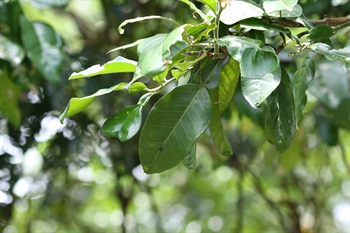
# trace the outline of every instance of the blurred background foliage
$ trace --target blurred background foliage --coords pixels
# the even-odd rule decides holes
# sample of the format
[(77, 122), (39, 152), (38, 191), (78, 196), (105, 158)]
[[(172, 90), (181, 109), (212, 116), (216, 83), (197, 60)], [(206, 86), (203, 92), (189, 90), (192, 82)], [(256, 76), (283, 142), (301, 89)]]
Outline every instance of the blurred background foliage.
[[(220, 156), (205, 135), (201, 139), (197, 153), (198, 161), (196, 169), (190, 171), (181, 165), (162, 174), (146, 175), (139, 164), (137, 138), (125, 143), (101, 136), (99, 129), (104, 120), (126, 106), (135, 103), (138, 98), (120, 92), (99, 98), (83, 113), (59, 123), (58, 118), (71, 97), (86, 95), (119, 82), (131, 79), (129, 75), (107, 75), (68, 83), (67, 79), (73, 71), (79, 71), (95, 64), (103, 64), (119, 55), (137, 60), (135, 48), (116, 53), (106, 54), (111, 49), (160, 32), (168, 32), (172, 25), (157, 20), (128, 25), (123, 36), (118, 34), (117, 27), (123, 20), (139, 16), (158, 15), (175, 18), (180, 22), (197, 22), (188, 8), (179, 1), (169, 0), (36, 0), (26, 1), (0, 0), (0, 232), (236, 232), (350, 232), (350, 131), (350, 74), (339, 64), (317, 59), (316, 76), (310, 85), (305, 113), (291, 147), (284, 154), (279, 154), (273, 146), (266, 142), (262, 127), (264, 120), (260, 110), (251, 109), (238, 89), (229, 111), (225, 113), (225, 125), (234, 149), (234, 155), (228, 158)], [(346, 0), (301, 0), (301, 4), (307, 17), (314, 19), (350, 15), (350, 2)], [(333, 47), (350, 47), (350, 31), (348, 27), (332, 37)], [(282, 63), (289, 71), (296, 71), (295, 59), (286, 56)]]

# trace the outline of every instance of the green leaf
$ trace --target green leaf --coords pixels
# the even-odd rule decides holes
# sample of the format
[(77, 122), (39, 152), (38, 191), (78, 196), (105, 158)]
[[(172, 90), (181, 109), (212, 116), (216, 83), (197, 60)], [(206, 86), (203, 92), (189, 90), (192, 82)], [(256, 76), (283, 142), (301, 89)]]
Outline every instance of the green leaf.
[(111, 50), (107, 52), (107, 54), (113, 52), (120, 50), (122, 50), (136, 46), (140, 44), (144, 39), (140, 39), (132, 43), (118, 47)]
[(119, 56), (113, 60), (108, 62), (101, 66), (99, 65), (95, 65), (88, 68), (80, 72), (76, 73), (76, 72), (72, 73), (68, 80), (70, 80), (83, 78), (90, 77), (98, 75), (115, 73), (119, 73), (134, 72), (136, 68), (137, 62), (125, 58), (120, 56)]
[(122, 143), (130, 139), (137, 134), (141, 127), (142, 119), (142, 105), (132, 105), (120, 111), (116, 114), (107, 120), (106, 120), (101, 129), (101, 131), (105, 136), (112, 137), (117, 137)]
[(287, 73), (283, 69), (282, 74), (282, 78), (280, 83), (278, 87), (271, 95), (267, 100), (268, 106), (266, 115), (265, 130), (267, 139), (273, 144), (276, 145), (277, 150), (280, 152), (287, 150), (290, 144), (293, 139), (296, 128), (296, 120), (294, 103), (293, 92), (291, 81)]
[(306, 53), (302, 58), (301, 64), (299, 65), (297, 70), (294, 75), (294, 77), (292, 81), (292, 84), (294, 88), (294, 98), (297, 121), (297, 122), (301, 119), (301, 115), (307, 101), (307, 97), (306, 92), (308, 88), (309, 83), (311, 82), (315, 74), (315, 68), (313, 59), (315, 55), (315, 53)]
[[(189, 26), (188, 24), (185, 24), (175, 29), (168, 34), (167, 35), (164, 39), (162, 45), (162, 52), (163, 60), (167, 61), (171, 59), (173, 59), (172, 58), (174, 54), (171, 54), (171, 51), (172, 47), (180, 45), (180, 47), (176, 49), (176, 51), (180, 51), (187, 47), (187, 44), (183, 42), (183, 34), (186, 28), (190, 27)], [(176, 43), (179, 42), (181, 43)]]
[(217, 1), (215, 0), (197, 0), (197, 1), (202, 3), (206, 5), (205, 6), (215, 13), (216, 13), (217, 5)]
[(337, 63), (331, 62), (326, 59), (323, 59), (316, 64), (316, 72), (314, 80), (309, 84), (309, 89), (310, 93), (314, 96), (321, 102), (331, 109), (336, 109), (339, 105), (343, 99), (350, 97), (350, 71), (347, 71), (341, 63)]
[(103, 95), (110, 93), (114, 91), (123, 90), (127, 84), (128, 83), (120, 83), (116, 85), (106, 89), (101, 89), (97, 91), (97, 92), (91, 95), (85, 97), (79, 98), (73, 98), (70, 100), (68, 105), (65, 110), (61, 115), (59, 119), (62, 123), (64, 121), (62, 120), (66, 117), (72, 116), (79, 113), (84, 110), (92, 103), (95, 98), (95, 97)]
[(2, 35), (0, 35), (0, 45), (1, 43), (0, 50), (0, 59), (6, 60), (12, 63), (17, 65), (20, 64), (25, 56), (24, 50), (21, 47), (21, 46), (15, 43), (4, 36)]
[(62, 7), (62, 8), (67, 6), (69, 2), (69, 0), (49, 0), (51, 1), (43, 0), (32, 0), (31, 3), (32, 4), (40, 8), (44, 8), (57, 7)]
[(316, 52), (325, 56), (328, 60), (333, 61), (340, 61), (345, 65), (348, 70), (350, 70), (350, 47), (346, 47), (341, 49), (335, 50), (337, 49), (332, 49), (329, 45), (322, 43), (316, 43), (311, 45), (310, 44), (310, 48)]
[(166, 68), (166, 64), (163, 60), (162, 55), (162, 47), (164, 39), (166, 38), (168, 34), (158, 34), (146, 39), (140, 43), (137, 50), (139, 57), (139, 65), (138, 63), (139, 72), (135, 73), (134, 78), (135, 80), (135, 75), (140, 76), (153, 77), (158, 74), (162, 73)]
[(308, 36), (310, 39), (319, 41), (321, 40), (328, 39), (335, 34), (334, 33), (334, 32), (332, 28), (333, 27), (327, 26), (322, 25), (320, 26), (315, 27), (310, 30), (310, 35)]
[(202, 68), (201, 66), (194, 75), (194, 81), (202, 85), (204, 85), (209, 89), (214, 89), (218, 86), (220, 78), (221, 62), (221, 60), (216, 60), (208, 59), (209, 61), (204, 64)]
[(137, 93), (147, 89), (147, 87), (144, 83), (140, 82), (136, 82), (132, 84), (131, 84), (129, 88), (128, 87), (129, 93)]
[(124, 34), (124, 30), (123, 27), (128, 24), (143, 21), (153, 19), (157, 19), (169, 21), (177, 25), (181, 25), (178, 23), (173, 19), (165, 17), (159, 16), (154, 16), (154, 15), (152, 16), (138, 17), (133, 19), (129, 19), (122, 22), (118, 28), (118, 30), (120, 34)]
[(264, 10), (265, 10), (267, 14), (269, 14), (273, 12), (286, 10), (291, 11), (293, 11), (294, 7), (297, 5), (298, 1), (296, 0), (265, 0), (263, 3)]
[(235, 92), (238, 81), (239, 81), (240, 73), (239, 63), (231, 57), (230, 58), (228, 62), (228, 63), (223, 66), (221, 70), (220, 76), (220, 80), (218, 88), (219, 93), (219, 107), (220, 115), (225, 111), (229, 104), (231, 102)]
[(271, 17), (273, 17), (294, 18), (299, 17), (303, 15), (303, 11), (302, 7), (298, 4), (296, 4), (293, 9), (294, 10), (289, 10), (275, 11), (267, 14)]
[(262, 17), (264, 13), (264, 11), (256, 5), (248, 2), (242, 1), (230, 1), (230, 2), (225, 8), (222, 12), (220, 19), (221, 22), (227, 25), (231, 25), (236, 23), (244, 19), (256, 17)]
[(20, 97), (21, 93), (21, 86), (15, 84), (11, 79), (7, 71), (8, 70), (0, 70), (1, 77), (0, 78), (0, 115), (4, 116), (11, 124), (17, 128), (20, 126), (21, 122), (21, 113), (18, 102), (19, 102)]
[(179, 86), (161, 98), (154, 106), (150, 112), (141, 133), (139, 150), (141, 163), (146, 173), (153, 173), (162, 172), (175, 166), (181, 162), (189, 153), (194, 144), (198, 138), (207, 128), (210, 121), (212, 108), (210, 99), (206, 90), (199, 85), (193, 84), (186, 84), (188, 85)]
[(213, 141), (217, 148), (220, 153), (225, 156), (229, 156), (233, 154), (233, 151), (228, 139), (225, 133), (220, 116), (221, 116), (219, 101), (219, 91), (220, 90), (216, 89), (214, 90), (210, 90), (209, 92), (211, 99), (212, 103), (212, 114), (209, 126), (209, 128)]
[(196, 166), (196, 143), (195, 143), (186, 157), (182, 160), (182, 164), (187, 168), (190, 170), (194, 169)]
[(179, 0), (190, 6), (190, 9), (197, 13), (202, 19), (206, 24), (210, 25), (211, 23), (209, 18), (199, 9), (191, 2), (188, 0)]
[(227, 36), (218, 40), (218, 44), (221, 46), (225, 46), (232, 57), (240, 63), (242, 86), (243, 95), (251, 105), (253, 107), (258, 107), (271, 93), (278, 85), (281, 78), (281, 74), (279, 60), (273, 49), (269, 46), (265, 46), (261, 41), (248, 38), (244, 38), (232, 36)]
[(26, 53), (27, 57), (31, 60), (44, 77), (48, 80), (54, 82), (58, 82), (60, 79), (61, 68), (63, 63), (63, 55), (60, 49), (62, 45), (62, 39), (56, 33), (52, 27), (44, 23), (38, 22), (31, 23), (22, 15), (19, 20), (20, 24), (21, 32), (22, 30), (21, 36)]

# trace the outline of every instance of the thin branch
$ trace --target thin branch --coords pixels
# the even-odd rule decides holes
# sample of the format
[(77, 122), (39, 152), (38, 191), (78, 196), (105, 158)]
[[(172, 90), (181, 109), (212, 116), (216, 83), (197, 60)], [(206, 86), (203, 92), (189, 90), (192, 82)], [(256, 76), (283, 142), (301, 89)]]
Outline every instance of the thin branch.
[[(349, 15), (345, 17), (330, 18), (326, 17), (324, 19), (318, 20), (313, 20), (306, 18), (304, 18), (305, 20), (314, 26), (336, 26), (345, 25), (349, 26), (350, 25), (346, 24), (350, 22), (350, 15)], [(270, 20), (274, 23), (284, 27), (306, 27), (302, 24), (285, 18), (274, 18)]]

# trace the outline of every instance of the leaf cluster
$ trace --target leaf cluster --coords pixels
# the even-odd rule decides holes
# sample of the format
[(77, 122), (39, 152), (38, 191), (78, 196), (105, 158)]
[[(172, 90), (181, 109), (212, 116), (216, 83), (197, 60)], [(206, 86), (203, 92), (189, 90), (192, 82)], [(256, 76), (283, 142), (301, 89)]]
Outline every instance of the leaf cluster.
[[(116, 48), (109, 52), (113, 52), (136, 46), (139, 59), (135, 61), (119, 56), (103, 65), (95, 65), (78, 73), (74, 73), (68, 78), (72, 80), (113, 73), (133, 73), (132, 79), (126, 83), (122, 82), (106, 89), (102, 89), (91, 95), (80, 98), (72, 98), (60, 119), (74, 115), (86, 109), (96, 97), (116, 91), (127, 91), (131, 94), (143, 93), (138, 102), (120, 111), (105, 121), (101, 129), (103, 134), (110, 137), (117, 137), (121, 141), (127, 141), (141, 131), (139, 150), (140, 161), (146, 173), (162, 172), (175, 166), (181, 162), (190, 169), (195, 167), (196, 159), (196, 142), (208, 129), (218, 151), (223, 155), (231, 155), (233, 150), (228, 139), (221, 119), (232, 99), (239, 83), (245, 99), (252, 108), (265, 108), (264, 126), (267, 140), (276, 146), (278, 151), (283, 152), (288, 148), (293, 138), (307, 100), (306, 93), (309, 84), (315, 75), (314, 60), (317, 54), (331, 61), (339, 61), (350, 71), (350, 56), (345, 49), (334, 49), (329, 38), (338, 32), (338, 27), (323, 25), (314, 26), (311, 21), (304, 17), (301, 6), (294, 0), (265, 0), (260, 5), (252, 1), (230, 1), (200, 0), (204, 7), (200, 9), (190, 0), (180, 0), (193, 11), (193, 16), (199, 19), (197, 24), (179, 24), (173, 19), (157, 16), (148, 16), (127, 20), (120, 25), (119, 32), (124, 33), (123, 27), (128, 24), (150, 20), (165, 20), (176, 26), (172, 31), (137, 40), (133, 43)], [(285, 71), (279, 55), (282, 51), (288, 53), (288, 48), (291, 56), (295, 56), (301, 60), (295, 73)], [(170, 89), (167, 93), (155, 103), (148, 115), (146, 121), (142, 122), (143, 109), (152, 97)], [(291, 27), (298, 27), (304, 31), (299, 34)], [(225, 33), (220, 29), (225, 25)], [(348, 26), (346, 21), (341, 27)]]

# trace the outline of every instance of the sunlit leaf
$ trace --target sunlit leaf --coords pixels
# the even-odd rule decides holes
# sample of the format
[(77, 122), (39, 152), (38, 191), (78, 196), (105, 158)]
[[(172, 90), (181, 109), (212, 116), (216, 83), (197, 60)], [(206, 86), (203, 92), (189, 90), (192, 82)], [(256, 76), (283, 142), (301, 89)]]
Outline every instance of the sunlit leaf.
[(278, 85), (280, 81), (281, 73), (279, 64), (279, 60), (273, 49), (269, 46), (265, 46), (261, 41), (248, 38), (243, 38), (232, 36), (227, 36), (218, 40), (219, 45), (225, 46), (232, 57), (239, 62), (241, 73), (241, 82), (243, 94), (249, 103), (254, 107), (258, 107), (271, 93)]
[(106, 89), (101, 89), (99, 90), (95, 93), (91, 95), (79, 98), (73, 98), (69, 101), (68, 105), (65, 110), (61, 115), (60, 117), (60, 121), (63, 122), (63, 119), (66, 117), (72, 116), (83, 111), (84, 110), (92, 103), (95, 98), (95, 97), (103, 95), (110, 93), (114, 91), (123, 90), (127, 83), (120, 83), (116, 85)]
[(177, 25), (179, 25), (179, 23), (178, 23), (173, 19), (165, 17), (152, 15), (153, 16), (138, 17), (133, 19), (129, 19), (122, 22), (118, 28), (118, 30), (120, 34), (124, 34), (124, 30), (123, 27), (128, 24), (133, 23), (139, 22), (147, 20), (156, 19), (169, 21)]
[(106, 120), (101, 129), (101, 132), (105, 135), (109, 137), (116, 137), (122, 142), (126, 141), (135, 136), (141, 127), (142, 117), (142, 105), (131, 105)]
[(120, 56), (119, 56), (113, 60), (108, 62), (101, 66), (102, 65), (95, 65), (88, 68), (80, 72), (77, 73), (75, 72), (70, 75), (69, 80), (90, 77), (98, 75), (115, 73), (119, 73), (134, 72), (136, 68), (137, 62), (130, 60)]
[(294, 96), (295, 106), (297, 121), (299, 121), (302, 115), (302, 112), (306, 104), (307, 100), (306, 90), (307, 90), (309, 84), (313, 78), (315, 73), (315, 69), (313, 59), (315, 55), (315, 53), (306, 53), (303, 57), (301, 63), (298, 68), (294, 75), (292, 82), (294, 89)]
[(14, 64), (18, 64), (17, 65), (21, 63), (25, 55), (24, 51), (21, 47), (21, 46), (15, 43), (4, 36), (2, 35), (0, 35), (0, 59), (6, 60)]
[(164, 39), (162, 45), (162, 55), (164, 60), (168, 60), (171, 59), (175, 52), (171, 53), (171, 50), (173, 46), (175, 47), (178, 46), (180, 47), (176, 49), (176, 51), (180, 51), (187, 47), (187, 44), (183, 42), (183, 34), (187, 26), (188, 27), (190, 26), (186, 24), (183, 25), (175, 29), (168, 34), (167, 35)]
[(241, 20), (254, 17), (259, 17), (263, 16), (264, 12), (263, 10), (256, 5), (249, 2), (241, 1), (236, 0), (238, 1), (230, 1), (230, 2), (225, 8), (222, 12), (220, 19), (221, 22), (227, 25), (231, 25), (240, 21)]
[(278, 11), (289, 10), (287, 11), (292, 11), (298, 2), (297, 0), (265, 0), (263, 3), (264, 10), (265, 10), (267, 14)]
[(21, 34), (22, 39), (27, 56), (47, 80), (55, 82), (58, 82), (60, 79), (61, 68), (63, 63), (63, 55), (61, 51), (62, 39), (56, 33), (51, 26), (40, 22), (31, 23), (22, 15), (19, 20), (22, 33)]
[(43, 0), (32, 0), (31, 3), (32, 4), (37, 7), (43, 8), (56, 7), (66, 7), (68, 5), (69, 1), (70, 0), (49, 0), (51, 1)]
[(154, 106), (150, 112), (141, 133), (139, 150), (141, 163), (146, 173), (155, 173), (167, 170), (179, 164), (189, 153), (194, 144), (198, 138), (208, 127), (210, 120), (212, 107), (210, 99), (206, 90), (199, 85), (193, 84), (186, 84), (188, 85), (179, 86), (161, 98)]
[(294, 18), (299, 17), (303, 15), (303, 11), (302, 7), (298, 4), (296, 4), (292, 10), (287, 10), (287, 9), (280, 11), (276, 11), (268, 13), (269, 16), (272, 17), (277, 17)]
[(166, 64), (163, 60), (162, 53), (162, 46), (164, 40), (168, 34), (158, 34), (146, 39), (140, 43), (137, 50), (139, 57), (139, 61), (138, 68), (140, 69), (138, 73), (133, 76), (135, 80), (135, 75), (140, 76), (145, 76), (151, 78), (158, 74), (162, 73), (166, 68)]
[(210, 19), (199, 9), (194, 5), (196, 4), (194, 4), (188, 0), (179, 0), (190, 6), (190, 9), (197, 13), (202, 19), (203, 21), (204, 22), (209, 25), (211, 24), (210, 21)]
[(291, 81), (287, 73), (283, 69), (281, 81), (277, 89), (267, 98), (267, 102), (268, 106), (266, 115), (265, 130), (267, 139), (273, 144), (276, 145), (277, 150), (280, 152), (287, 150), (290, 144), (293, 139), (296, 128), (296, 120), (294, 103), (293, 92)]
[(140, 82), (136, 82), (132, 84), (131, 84), (129, 88), (128, 87), (129, 93), (137, 93), (142, 91), (146, 89), (147, 89), (147, 87), (144, 83)]
[(204, 4), (205, 4), (206, 8), (207, 7), (214, 12), (216, 12), (217, 6), (217, 1), (215, 0), (196, 0), (198, 1)]

